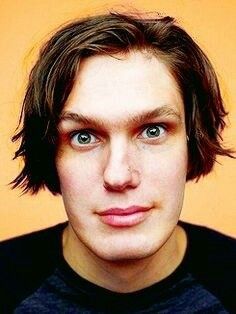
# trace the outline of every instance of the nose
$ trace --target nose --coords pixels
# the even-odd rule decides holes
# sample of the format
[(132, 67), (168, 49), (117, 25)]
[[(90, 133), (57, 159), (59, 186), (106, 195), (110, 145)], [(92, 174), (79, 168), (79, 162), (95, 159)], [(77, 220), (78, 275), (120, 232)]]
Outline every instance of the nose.
[(129, 188), (133, 189), (137, 187), (140, 183), (140, 173), (135, 165), (135, 160), (137, 157), (134, 152), (131, 151), (129, 143), (127, 143), (122, 139), (116, 139), (116, 141), (111, 141), (107, 158), (104, 172), (103, 177), (104, 175), (104, 186), (107, 190), (112, 191), (117, 191), (121, 192)]

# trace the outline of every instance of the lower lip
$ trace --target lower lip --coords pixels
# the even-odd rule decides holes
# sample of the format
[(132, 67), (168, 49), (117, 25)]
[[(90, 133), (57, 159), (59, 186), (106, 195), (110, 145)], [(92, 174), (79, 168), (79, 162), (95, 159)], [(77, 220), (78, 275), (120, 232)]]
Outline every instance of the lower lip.
[(108, 215), (104, 215), (100, 216), (100, 218), (102, 221), (104, 223), (111, 226), (118, 227), (129, 227), (134, 226), (140, 223), (146, 219), (149, 214), (149, 211), (145, 211), (141, 212), (136, 212), (132, 214), (124, 215), (114, 215), (110, 214)]

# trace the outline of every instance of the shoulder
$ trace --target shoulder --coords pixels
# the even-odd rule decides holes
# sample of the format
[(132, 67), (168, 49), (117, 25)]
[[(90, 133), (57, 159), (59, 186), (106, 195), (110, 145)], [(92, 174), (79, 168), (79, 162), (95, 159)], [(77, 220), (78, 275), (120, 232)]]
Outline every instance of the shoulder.
[(30, 247), (37, 249), (33, 246), (36, 244), (43, 244), (42, 247), (44, 248), (51, 245), (48, 243), (44, 241), (47, 240), (54, 241), (56, 240), (58, 235), (62, 232), (67, 224), (66, 221), (65, 223), (61, 223), (51, 227), (41, 230), (26, 234), (6, 240), (0, 242), (0, 252), (10, 252), (16, 254), (21, 254), (22, 250), (26, 250)]
[(0, 242), (0, 274), (1, 278), (0, 285), (0, 292), (1, 296), (0, 307), (0, 312), (7, 313), (8, 310), (34, 291), (49, 274), (53, 271), (61, 253), (61, 234), (67, 223), (63, 223), (49, 228)]
[(187, 249), (185, 257), (185, 262), (187, 267), (198, 281), (214, 294), (229, 308), (235, 308), (235, 302), (234, 291), (236, 291), (236, 239), (217, 231), (204, 226), (199, 226), (187, 223), (180, 222), (180, 224), (187, 234)]
[(4, 266), (8, 267), (15, 266), (19, 267), (29, 266), (40, 257), (42, 263), (44, 259), (44, 254), (51, 253), (44, 262), (48, 262), (54, 258), (59, 253), (60, 247), (60, 240), (61, 234), (66, 224), (64, 223), (43, 230), (37, 231), (31, 233), (7, 240), (0, 242), (0, 271), (2, 272)]
[[(180, 224), (185, 231), (187, 236), (188, 245), (187, 250), (187, 256), (192, 263), (197, 262), (198, 265), (201, 261), (210, 263), (214, 261), (214, 265), (217, 266), (216, 262), (220, 263), (221, 267), (225, 262), (228, 265), (232, 264), (233, 267), (236, 257), (236, 239), (230, 236), (224, 234), (220, 232), (209, 228), (204, 226), (199, 226), (184, 222), (180, 222)], [(197, 261), (193, 258), (197, 257)]]

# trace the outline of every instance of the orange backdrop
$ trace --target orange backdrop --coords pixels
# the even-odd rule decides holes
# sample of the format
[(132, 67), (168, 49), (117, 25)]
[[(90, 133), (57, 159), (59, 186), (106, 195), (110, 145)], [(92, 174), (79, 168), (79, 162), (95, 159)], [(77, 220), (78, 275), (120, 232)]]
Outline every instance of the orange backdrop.
[[(16, 0), (12, 1), (0, 0), (0, 29), (1, 33), (0, 48), (1, 53), (0, 64), (0, 120), (1, 148), (0, 165), (1, 169), (0, 184), (0, 197), (1, 201), (0, 214), (0, 240), (55, 224), (66, 219), (61, 198), (52, 196), (47, 191), (41, 192), (36, 196), (20, 196), (20, 191), (12, 191), (7, 184), (18, 172), (21, 166), (19, 162), (11, 160), (17, 146), (11, 143), (10, 138), (16, 126), (27, 75), (37, 55), (38, 49), (57, 26), (71, 19), (89, 14), (100, 13), (112, 8), (118, 10), (134, 7), (141, 10), (156, 11), (176, 17), (178, 21), (193, 37), (208, 55), (213, 63), (218, 74), (226, 106), (229, 112), (230, 125), (224, 134), (225, 143), (236, 148), (236, 59), (235, 31), (236, 27), (236, 0), (180, 0), (112, 1), (92, 0), (88, 1), (70, 0)], [(236, 161), (228, 158), (222, 158), (210, 175), (196, 183), (188, 183), (187, 186), (184, 207), (181, 218), (188, 221), (209, 226), (232, 235), (236, 235)]]

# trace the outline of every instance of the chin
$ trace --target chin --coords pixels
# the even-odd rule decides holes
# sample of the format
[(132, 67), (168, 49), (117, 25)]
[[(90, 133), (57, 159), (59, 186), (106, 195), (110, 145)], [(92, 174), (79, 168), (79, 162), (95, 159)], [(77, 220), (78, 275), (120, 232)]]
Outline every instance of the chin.
[(112, 262), (116, 262), (140, 260), (150, 257), (153, 255), (161, 248), (162, 244), (158, 243), (153, 243), (149, 241), (145, 240), (147, 241), (139, 241), (135, 243), (129, 243), (126, 241), (124, 241), (128, 243), (115, 243), (107, 244), (104, 247), (103, 245), (99, 251), (99, 246), (97, 246), (95, 250), (92, 250), (95, 255), (101, 259), (104, 260)]
[(131, 252), (133, 253), (127, 252), (123, 252), (120, 254), (112, 254), (114, 255), (108, 254), (103, 254), (97, 257), (104, 260), (105, 261), (115, 263), (120, 263), (124, 262), (126, 263), (130, 262), (139, 261), (143, 260), (154, 255), (157, 252)]

